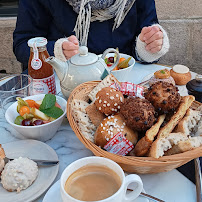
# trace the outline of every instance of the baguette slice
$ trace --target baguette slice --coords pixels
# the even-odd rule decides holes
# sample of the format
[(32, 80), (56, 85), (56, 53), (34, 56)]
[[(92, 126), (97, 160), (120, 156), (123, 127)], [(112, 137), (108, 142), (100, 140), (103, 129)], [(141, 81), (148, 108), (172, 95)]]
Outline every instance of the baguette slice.
[(181, 98), (181, 101), (178, 108), (177, 112), (173, 115), (168, 123), (162, 128), (160, 130), (158, 134), (158, 137), (156, 138), (164, 138), (168, 136), (173, 130), (175, 127), (184, 116), (186, 113), (186, 112), (189, 108), (195, 99), (195, 97), (191, 95), (187, 96), (185, 96)]
[(200, 111), (192, 110), (193, 109), (188, 109), (186, 114), (183, 119), (179, 122), (174, 131), (177, 132), (181, 132), (186, 134), (189, 135), (193, 132), (195, 127), (196, 127), (199, 122), (201, 118)]
[(97, 92), (99, 92), (102, 88), (107, 87), (108, 87), (112, 84), (115, 83), (119, 83), (119, 81), (111, 74), (109, 75), (102, 80), (89, 94), (88, 96), (90, 99), (90, 100), (94, 102), (96, 97)]
[(159, 138), (153, 142), (153, 143), (150, 149), (149, 156), (151, 157), (158, 158), (163, 156), (165, 152), (169, 150), (173, 145), (177, 145), (180, 141), (184, 141), (188, 139), (188, 138), (185, 134), (181, 133), (170, 133), (169, 136), (164, 137), (166, 138)]
[(171, 155), (180, 153), (188, 151), (198, 147), (202, 146), (202, 136), (197, 136), (199, 137), (190, 137), (186, 140), (184, 141), (180, 141), (178, 144), (173, 146), (172, 148), (165, 152), (165, 155)]
[(155, 137), (158, 133), (160, 127), (164, 120), (166, 115), (165, 114), (160, 116), (159, 117), (157, 121), (151, 128), (147, 130), (145, 136), (141, 138), (135, 146), (134, 151), (135, 156), (142, 156), (146, 155), (150, 148), (153, 142)]

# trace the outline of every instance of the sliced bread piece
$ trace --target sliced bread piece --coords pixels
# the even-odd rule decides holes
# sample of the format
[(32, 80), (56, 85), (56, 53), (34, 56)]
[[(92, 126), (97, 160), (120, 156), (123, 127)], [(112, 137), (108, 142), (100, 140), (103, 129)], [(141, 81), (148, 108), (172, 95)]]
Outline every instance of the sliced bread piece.
[(201, 118), (200, 113), (200, 111), (192, 110), (193, 109), (188, 109), (186, 114), (183, 119), (179, 122), (175, 129), (175, 132), (181, 132), (186, 134), (189, 135), (194, 131), (195, 127), (199, 122)]
[(89, 105), (88, 103), (82, 100), (74, 99), (71, 104), (71, 107), (75, 109), (76, 110), (78, 110), (84, 113), (86, 113), (86, 107), (90, 106)]
[(181, 101), (178, 108), (176, 113), (172, 116), (169, 122), (162, 128), (160, 130), (158, 134), (158, 138), (164, 138), (168, 136), (173, 130), (175, 127), (184, 116), (186, 113), (186, 112), (189, 108), (195, 99), (195, 97), (191, 95), (187, 96), (185, 96), (181, 98)]
[(202, 136), (199, 136), (195, 137), (190, 137), (186, 140), (184, 141), (180, 141), (176, 146), (175, 144), (172, 148), (165, 152), (165, 155), (171, 155), (180, 153), (188, 151), (198, 147), (202, 146)]
[(81, 132), (84, 136), (87, 139), (93, 142), (94, 142), (94, 135), (96, 128), (96, 127), (91, 121), (89, 117), (86, 112), (85, 108), (90, 105), (86, 102), (81, 100), (74, 100), (72, 103), (72, 111), (73, 117), (77, 123), (79, 128)]
[(160, 127), (164, 120), (166, 115), (165, 114), (160, 116), (159, 117), (157, 121), (151, 128), (147, 130), (145, 136), (140, 139), (135, 146), (134, 151), (135, 156), (142, 156), (146, 155), (150, 148), (153, 142), (155, 137), (158, 133)]
[(166, 138), (159, 138), (153, 142), (151, 147), (150, 149), (149, 156), (151, 157), (158, 158), (163, 156), (165, 152), (169, 150), (173, 145), (177, 145), (180, 141), (184, 141), (188, 139), (188, 138), (185, 134), (181, 133), (170, 133), (169, 136), (164, 137)]
[(115, 83), (119, 83), (119, 81), (111, 74), (109, 75), (102, 80), (89, 94), (88, 96), (90, 99), (90, 100), (94, 102), (96, 97), (97, 92), (99, 92), (102, 88), (107, 87), (108, 87), (112, 84)]

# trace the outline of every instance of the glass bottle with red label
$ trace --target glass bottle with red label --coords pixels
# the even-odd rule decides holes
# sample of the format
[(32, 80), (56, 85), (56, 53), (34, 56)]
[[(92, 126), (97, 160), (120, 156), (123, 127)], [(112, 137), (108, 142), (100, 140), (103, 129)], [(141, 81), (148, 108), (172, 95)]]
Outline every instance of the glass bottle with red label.
[(47, 44), (47, 39), (42, 37), (35, 37), (37, 38), (33, 38), (28, 41), (28, 45), (30, 48), (30, 56), (28, 66), (28, 73), (33, 79), (33, 95), (38, 94), (56, 94), (56, 89), (55, 78), (54, 74), (53, 67), (45, 61), (49, 56), (46, 46)]

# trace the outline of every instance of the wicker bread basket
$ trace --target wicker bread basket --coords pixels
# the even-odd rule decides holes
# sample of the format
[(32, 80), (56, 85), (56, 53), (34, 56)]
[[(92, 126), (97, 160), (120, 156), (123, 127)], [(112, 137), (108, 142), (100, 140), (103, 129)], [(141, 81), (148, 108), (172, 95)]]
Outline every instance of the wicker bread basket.
[[(152, 173), (156, 173), (169, 171), (182, 165), (185, 164), (195, 158), (202, 156), (202, 146), (193, 150), (189, 151), (179, 154), (168, 156), (164, 156), (158, 159), (150, 157), (144, 157), (124, 156), (116, 155), (105, 151), (90, 141), (85, 138), (80, 131), (79, 128), (72, 115), (71, 105), (72, 99), (78, 99), (83, 100), (89, 102), (88, 93), (101, 81), (90, 81), (92, 82), (87, 82), (80, 85), (74, 89), (69, 98), (67, 104), (67, 117), (72, 128), (76, 135), (83, 144), (97, 156), (100, 156), (108, 158), (118, 163), (122, 167), (124, 171), (128, 172), (132, 172), (141, 174)], [(196, 108), (201, 105), (201, 103), (194, 101), (191, 108)]]

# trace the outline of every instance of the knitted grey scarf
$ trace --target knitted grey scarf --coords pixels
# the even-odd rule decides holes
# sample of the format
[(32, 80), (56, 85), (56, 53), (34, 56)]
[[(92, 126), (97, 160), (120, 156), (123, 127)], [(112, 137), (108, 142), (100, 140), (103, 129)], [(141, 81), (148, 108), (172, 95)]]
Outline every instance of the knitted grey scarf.
[(90, 22), (96, 21), (100, 21), (100, 22), (114, 18), (114, 23), (113, 30), (119, 27), (122, 22), (136, 0), (66, 0), (73, 8), (73, 9), (78, 15), (76, 23), (74, 30), (78, 39), (79, 39), (81, 45), (87, 45), (88, 34), (90, 26)]

